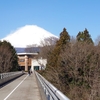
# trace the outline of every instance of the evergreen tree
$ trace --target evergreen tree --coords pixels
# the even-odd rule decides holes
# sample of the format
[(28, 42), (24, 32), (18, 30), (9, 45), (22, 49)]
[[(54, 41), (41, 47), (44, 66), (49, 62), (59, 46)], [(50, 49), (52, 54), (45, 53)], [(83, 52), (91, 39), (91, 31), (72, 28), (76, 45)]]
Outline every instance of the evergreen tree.
[(62, 79), (60, 79), (64, 77), (60, 74), (62, 74), (62, 66), (59, 64), (61, 61), (62, 60), (60, 55), (65, 52), (65, 49), (71, 47), (69, 46), (70, 42), (70, 37), (68, 33), (65, 28), (64, 28), (62, 32), (60, 33), (60, 37), (58, 41), (57, 41), (55, 46), (51, 53), (50, 54), (48, 58), (48, 61), (46, 69), (44, 75), (47, 79), (48, 80), (53, 83), (56, 87), (58, 87), (59, 90), (63, 90), (61, 89), (62, 87), (60, 86), (64, 83), (62, 83)]
[(18, 66), (18, 60), (16, 52), (14, 48), (9, 42), (5, 41), (1, 42), (0, 40), (0, 72), (6, 72), (13, 71), (17, 70)]
[(82, 32), (79, 32), (77, 36), (77, 41), (80, 42), (92, 43), (93, 44), (92, 38), (91, 37), (87, 29), (85, 28), (86, 29)]
[(50, 59), (48, 63), (49, 65), (53, 67), (57, 67), (57, 62), (59, 58), (60, 53), (65, 50), (63, 49), (67, 47), (65, 46), (68, 46), (70, 41), (70, 37), (68, 33), (65, 28), (64, 28), (62, 32), (60, 34), (60, 38), (57, 42), (55, 47), (51, 55), (50, 54)]

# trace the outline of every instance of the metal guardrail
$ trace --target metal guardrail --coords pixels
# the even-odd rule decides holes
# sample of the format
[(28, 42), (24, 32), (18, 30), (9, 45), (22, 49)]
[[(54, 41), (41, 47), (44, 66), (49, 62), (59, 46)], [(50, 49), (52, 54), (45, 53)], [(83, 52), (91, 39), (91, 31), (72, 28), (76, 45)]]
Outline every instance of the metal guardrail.
[(6, 82), (11, 80), (24, 74), (22, 71), (17, 71), (19, 72), (12, 72), (4, 73), (0, 73), (0, 85), (1, 85)]
[(35, 71), (35, 73), (37, 77), (37, 78), (41, 84), (42, 87), (46, 95), (47, 99), (48, 100), (71, 100), (60, 91), (49, 82), (42, 76), (38, 73)]

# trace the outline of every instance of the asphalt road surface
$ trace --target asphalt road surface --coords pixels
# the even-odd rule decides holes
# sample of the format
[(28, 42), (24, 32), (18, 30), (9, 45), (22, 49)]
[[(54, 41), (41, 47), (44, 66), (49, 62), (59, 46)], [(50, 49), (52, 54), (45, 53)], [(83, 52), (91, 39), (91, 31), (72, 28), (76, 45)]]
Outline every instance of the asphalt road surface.
[(20, 77), (6, 85), (1, 88), (0, 89), (0, 100), (42, 100), (41, 97), (40, 90), (39, 90), (35, 75), (34, 73), (29, 76), (28, 74), (26, 74)]

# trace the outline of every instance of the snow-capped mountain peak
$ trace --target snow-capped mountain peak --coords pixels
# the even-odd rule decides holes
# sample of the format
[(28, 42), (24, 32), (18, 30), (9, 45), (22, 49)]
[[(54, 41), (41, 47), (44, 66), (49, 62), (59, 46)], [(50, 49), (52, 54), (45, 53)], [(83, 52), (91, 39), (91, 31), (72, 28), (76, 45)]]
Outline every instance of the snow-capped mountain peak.
[(14, 47), (26, 47), (28, 45), (35, 45), (40, 46), (41, 45), (41, 41), (42, 41), (46, 38), (48, 38), (53, 37), (58, 38), (58, 37), (49, 32), (42, 28), (37, 26), (38, 25), (25, 25), (25, 26), (18, 29), (14, 32), (5, 37), (6, 38), (0, 39), (2, 40), (6, 40), (10, 42)]

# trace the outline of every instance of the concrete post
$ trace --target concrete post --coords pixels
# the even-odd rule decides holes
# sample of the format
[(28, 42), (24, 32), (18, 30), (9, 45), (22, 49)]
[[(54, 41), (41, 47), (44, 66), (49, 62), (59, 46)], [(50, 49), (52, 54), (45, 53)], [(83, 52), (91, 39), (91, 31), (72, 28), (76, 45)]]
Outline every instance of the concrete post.
[(28, 71), (28, 58), (26, 54), (25, 57), (25, 71)]

